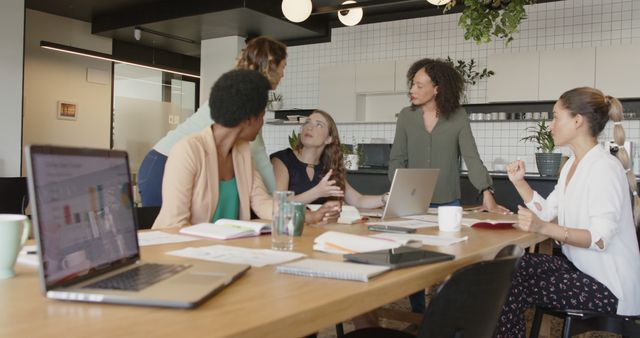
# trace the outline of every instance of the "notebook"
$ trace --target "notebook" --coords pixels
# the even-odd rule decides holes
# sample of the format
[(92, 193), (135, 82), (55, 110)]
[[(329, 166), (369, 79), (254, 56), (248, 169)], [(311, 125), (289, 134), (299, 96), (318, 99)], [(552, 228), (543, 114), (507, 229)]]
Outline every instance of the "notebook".
[(26, 146), (29, 196), (32, 203), (34, 231), (40, 259), (40, 282), (42, 291), (48, 298), (65, 300), (185, 308), (195, 307), (239, 277), (250, 266), (219, 263), (160, 264), (141, 262), (133, 204), (128, 158), (127, 153), (122, 151), (56, 147), (52, 146)]
[(436, 186), (439, 169), (434, 169), (400, 168), (395, 171), (388, 198), (387, 203), (381, 216), (382, 219), (425, 214), (428, 212), (430, 203)]
[(236, 238), (258, 236), (262, 234), (271, 232), (271, 224), (260, 222), (246, 221), (227, 219), (220, 219), (213, 223), (202, 223), (191, 226), (184, 227), (180, 229), (180, 233), (223, 240)]
[(381, 266), (342, 262), (313, 259), (304, 259), (281, 265), (276, 268), (276, 272), (304, 276), (337, 279), (367, 282), (371, 278), (391, 269), (386, 266)]

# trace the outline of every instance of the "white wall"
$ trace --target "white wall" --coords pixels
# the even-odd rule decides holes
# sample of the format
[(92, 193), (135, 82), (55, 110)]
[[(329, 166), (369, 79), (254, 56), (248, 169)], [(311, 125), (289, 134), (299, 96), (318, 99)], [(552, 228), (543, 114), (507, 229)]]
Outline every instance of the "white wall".
[(20, 176), (21, 158), (22, 104), (23, 70), (23, 45), (24, 23), (24, 0), (0, 1), (0, 46), (0, 80), (0, 99), (3, 108), (0, 112), (2, 119), (0, 126), (0, 177)]
[[(111, 62), (49, 50), (39, 47), (40, 40), (111, 54), (111, 39), (91, 34), (89, 23), (35, 11), (26, 10), (25, 40), (24, 111), (24, 144), (39, 143), (62, 145), (106, 148), (110, 147), (111, 117)], [(57, 103), (61, 100), (78, 103), (78, 115), (75, 121), (57, 119)], [(109, 79), (107, 83), (100, 84), (87, 81), (87, 69), (94, 69), (106, 72)]]

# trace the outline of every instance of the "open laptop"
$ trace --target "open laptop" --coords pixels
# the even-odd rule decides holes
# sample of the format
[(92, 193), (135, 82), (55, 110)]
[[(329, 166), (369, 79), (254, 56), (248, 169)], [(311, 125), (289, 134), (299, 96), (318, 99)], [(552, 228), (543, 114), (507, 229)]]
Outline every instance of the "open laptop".
[(382, 220), (406, 216), (427, 214), (429, 207), (437, 181), (439, 169), (400, 168), (395, 171), (388, 198), (387, 203), (382, 214), (379, 214)]
[(40, 259), (40, 280), (43, 293), (49, 298), (66, 300), (186, 308), (195, 307), (239, 277), (250, 266), (208, 262), (181, 264), (141, 263), (133, 204), (128, 158), (124, 151), (35, 146), (26, 146), (28, 181), (35, 235)]

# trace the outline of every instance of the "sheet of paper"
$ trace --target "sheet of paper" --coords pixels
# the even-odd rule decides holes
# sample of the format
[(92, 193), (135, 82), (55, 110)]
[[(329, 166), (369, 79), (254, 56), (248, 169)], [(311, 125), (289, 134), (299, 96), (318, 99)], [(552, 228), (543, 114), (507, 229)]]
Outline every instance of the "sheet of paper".
[(138, 233), (138, 240), (140, 246), (147, 246), (164, 244), (175, 243), (187, 242), (192, 241), (199, 240), (199, 238), (183, 235), (176, 234), (172, 234), (160, 231), (146, 231)]
[(288, 252), (265, 249), (253, 249), (237, 247), (225, 245), (213, 245), (202, 247), (192, 247), (166, 252), (166, 254), (175, 256), (234, 264), (249, 264), (254, 267), (262, 267), (266, 265), (270, 265), (279, 264), (301, 258), (307, 255), (295, 252)]
[(381, 233), (370, 236), (372, 237), (386, 239), (397, 241), (404, 240), (410, 240), (421, 241), (423, 245), (442, 246), (447, 246), (467, 240), (469, 236), (455, 237), (441, 236), (433, 235), (411, 234), (382, 233)]
[(421, 215), (405, 216), (402, 218), (408, 219), (426, 222), (438, 224), (438, 215), (436, 214), (427, 214), (425, 215)]
[(397, 226), (399, 227), (415, 229), (433, 227), (437, 227), (438, 225), (437, 221), (435, 222), (431, 222), (412, 220), (399, 220), (397, 221), (383, 221), (367, 222), (368, 225), (382, 225)]

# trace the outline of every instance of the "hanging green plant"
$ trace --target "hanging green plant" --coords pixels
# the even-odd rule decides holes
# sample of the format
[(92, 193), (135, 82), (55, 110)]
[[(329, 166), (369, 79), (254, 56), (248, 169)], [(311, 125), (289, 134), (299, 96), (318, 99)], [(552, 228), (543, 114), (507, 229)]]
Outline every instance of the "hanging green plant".
[(505, 40), (505, 44), (509, 44), (514, 39), (513, 34), (518, 32), (518, 28), (523, 19), (527, 18), (526, 12), (524, 6), (529, 4), (533, 4), (537, 0), (453, 0), (445, 6), (444, 12), (448, 11), (458, 3), (464, 3), (464, 8), (458, 23), (460, 27), (464, 29), (464, 36), (465, 40), (474, 40), (477, 44), (490, 42), (492, 36)]

